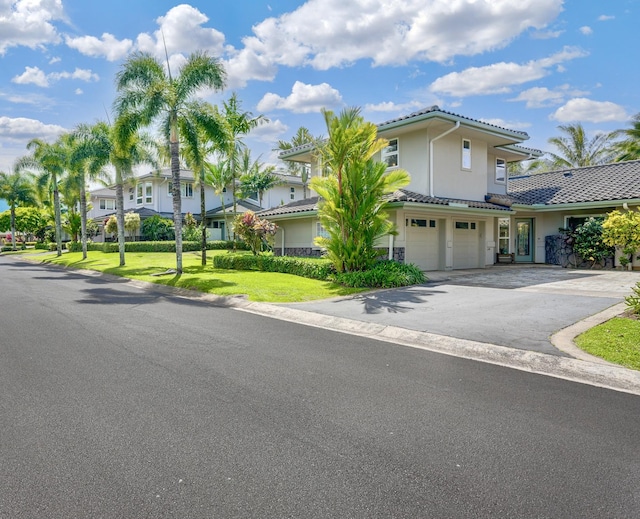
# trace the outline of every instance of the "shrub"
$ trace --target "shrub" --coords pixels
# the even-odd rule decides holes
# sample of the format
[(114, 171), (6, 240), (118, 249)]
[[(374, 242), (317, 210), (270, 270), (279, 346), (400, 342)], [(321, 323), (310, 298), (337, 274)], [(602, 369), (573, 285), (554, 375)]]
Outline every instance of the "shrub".
[(67, 249), (71, 252), (81, 252), (82, 250), (82, 243), (77, 241), (72, 241), (68, 243), (67, 244)]
[(34, 246), (35, 249), (40, 250), (49, 250), (49, 244), (44, 242), (36, 242)]
[(614, 255), (614, 248), (603, 241), (603, 219), (590, 217), (573, 231), (565, 231), (569, 238), (573, 250), (578, 256), (584, 260), (592, 262), (591, 269), (597, 264), (604, 264), (607, 258)]
[(141, 235), (145, 240), (154, 241), (163, 241), (174, 240), (175, 236), (173, 224), (173, 221), (169, 219), (160, 217), (159, 215), (154, 215), (144, 220), (141, 225)]
[(312, 260), (288, 257), (281, 257), (261, 254), (257, 255), (241, 254), (230, 254), (226, 255), (218, 255), (213, 257), (213, 267), (218, 268), (241, 270), (257, 270), (271, 272), (277, 272), (290, 274), (313, 279), (326, 280), (335, 272), (333, 265), (329, 260), (320, 259)]
[[(175, 252), (175, 241), (145, 241), (143, 242), (125, 242), (125, 252)], [(87, 243), (87, 250), (100, 251), (106, 253), (115, 253), (119, 252), (118, 244), (113, 242), (106, 242), (104, 243)], [(207, 250), (228, 250), (232, 249), (234, 245), (233, 241), (221, 241), (215, 241), (207, 242)], [(188, 242), (183, 242), (183, 252), (201, 251), (201, 243), (192, 241)], [(247, 249), (244, 243), (236, 243), (236, 248), (243, 249)]]
[(386, 260), (376, 262), (373, 267), (366, 270), (337, 273), (334, 277), (335, 281), (345, 286), (357, 288), (389, 288), (414, 285), (426, 282), (426, 276), (419, 268), (412, 264), (404, 264), (394, 261)]
[(625, 301), (630, 310), (633, 314), (640, 315), (640, 281), (632, 289), (633, 293), (632, 295), (625, 297)]
[(247, 211), (242, 215), (238, 215), (234, 221), (234, 230), (250, 248), (255, 256), (264, 249), (270, 250), (272, 246), (274, 237), (277, 230), (277, 226), (265, 219), (261, 219), (255, 215), (252, 211)]

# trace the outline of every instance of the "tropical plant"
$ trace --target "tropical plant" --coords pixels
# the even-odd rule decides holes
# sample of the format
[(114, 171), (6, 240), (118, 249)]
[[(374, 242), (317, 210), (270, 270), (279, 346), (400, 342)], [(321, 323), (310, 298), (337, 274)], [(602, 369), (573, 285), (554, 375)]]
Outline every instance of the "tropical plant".
[(10, 226), (12, 238), (12, 249), (16, 251), (16, 210), (18, 207), (37, 204), (37, 200), (32, 179), (17, 172), (10, 174), (4, 172), (0, 172), (0, 199), (4, 200), (9, 204), (10, 220)]
[(640, 159), (640, 113), (638, 113), (631, 119), (631, 128), (616, 131), (614, 136), (623, 136), (624, 139), (615, 143), (614, 144), (613, 148), (616, 154), (615, 161), (621, 161), (636, 160)]
[(597, 264), (603, 264), (606, 259), (614, 254), (614, 249), (603, 241), (603, 219), (590, 217), (584, 223), (580, 225), (574, 230), (567, 232), (571, 238), (573, 251), (581, 258), (586, 261), (591, 261), (591, 269)]
[(240, 192), (243, 199), (254, 195), (258, 197), (259, 206), (262, 207), (262, 204), (264, 192), (283, 183), (283, 178), (274, 172), (275, 167), (271, 165), (267, 166), (260, 162), (259, 158), (252, 162), (251, 159), (250, 150), (244, 149), (241, 155), (241, 168), (244, 173), (239, 177), (240, 185)]
[(118, 229), (119, 229), (117, 217), (115, 215), (111, 215), (105, 220), (104, 227), (105, 232), (111, 234), (115, 235), (118, 234)]
[(323, 162), (330, 171), (327, 177), (312, 177), (311, 186), (321, 197), (318, 207), (318, 217), (328, 236), (318, 236), (314, 242), (323, 248), (338, 272), (364, 270), (371, 266), (379, 254), (375, 247), (376, 240), (387, 234), (396, 232), (384, 209), (384, 196), (406, 186), (411, 179), (405, 170), (395, 169), (387, 172), (386, 164), (373, 159), (374, 155), (387, 145), (387, 140), (377, 138), (377, 127), (363, 119), (358, 108), (347, 108), (337, 116), (331, 111), (323, 111), (329, 137), (320, 150)]
[[(181, 141), (181, 154), (187, 165), (194, 172), (194, 180), (199, 184), (200, 190), (201, 236), (201, 258), (202, 266), (206, 265), (207, 259), (207, 235), (205, 222), (206, 206), (205, 186), (206, 182), (206, 158), (214, 152), (224, 148), (227, 138), (227, 127), (225, 122), (209, 103), (195, 101), (187, 104), (184, 115), (178, 119), (179, 124)], [(194, 238), (190, 229), (189, 233), (190, 239)]]
[[(202, 227), (205, 225), (199, 226), (195, 218), (191, 212), (187, 212), (184, 219), (183, 234), (183, 241), (197, 241), (201, 234)], [(206, 241), (205, 244), (206, 247)]]
[(234, 230), (249, 247), (255, 256), (265, 249), (269, 250), (272, 248), (274, 237), (277, 231), (277, 226), (268, 220), (259, 218), (252, 211), (248, 211), (241, 215), (236, 216), (234, 223)]
[(575, 168), (599, 165), (611, 162), (613, 157), (611, 146), (614, 133), (599, 133), (589, 139), (581, 123), (566, 125), (561, 125), (557, 127), (564, 135), (550, 138), (548, 142), (556, 147), (557, 153), (548, 152), (550, 169), (560, 169)]
[[(316, 148), (323, 141), (323, 137), (314, 137), (307, 127), (299, 127), (296, 133), (290, 141), (279, 140), (275, 150), (282, 152), (287, 151), (308, 144), (314, 144)], [(303, 197), (305, 200), (308, 196), (308, 186), (310, 171), (310, 164), (301, 162), (290, 161), (288, 160), (286, 164), (288, 174), (301, 177), (303, 188)]]
[(155, 214), (141, 222), (141, 234), (144, 239), (150, 241), (167, 241), (175, 239), (175, 231), (173, 221)]
[(135, 231), (139, 229), (141, 224), (140, 214), (130, 211), (125, 214), (124, 224), (125, 230), (129, 232), (130, 238), (133, 238)]
[(616, 210), (608, 214), (602, 225), (603, 230), (602, 237), (605, 244), (616, 247), (622, 253), (619, 260), (622, 266), (631, 269), (634, 255), (640, 250), (640, 209), (638, 210), (627, 210), (623, 212)]
[[(47, 215), (41, 209), (34, 207), (16, 207), (13, 216), (14, 223), (12, 226), (12, 213), (10, 209), (0, 214), (0, 230), (11, 230), (12, 240), (16, 233), (21, 233), (26, 236), (28, 240), (34, 236), (41, 238), (49, 222)], [(15, 233), (13, 228), (15, 226)]]
[[(206, 162), (205, 165), (206, 171), (205, 176), (205, 180), (207, 184), (211, 185), (216, 195), (219, 196), (225, 225), (226, 239), (230, 240), (229, 227), (226, 211), (226, 206), (224, 198), (224, 194), (229, 186), (233, 183), (234, 176), (227, 160), (220, 160), (215, 163)], [(221, 239), (225, 239), (223, 235)]]
[(176, 272), (182, 274), (182, 221), (180, 167), (179, 120), (192, 96), (202, 88), (220, 89), (224, 86), (225, 72), (219, 61), (204, 52), (193, 53), (187, 58), (176, 78), (172, 75), (168, 59), (166, 67), (150, 54), (138, 52), (131, 55), (116, 76), (117, 89), (119, 93), (116, 102), (116, 112), (132, 123), (133, 127), (146, 126), (159, 116), (164, 115), (168, 120), (172, 181), (173, 213), (176, 243)]
[(46, 194), (45, 197), (48, 201), (50, 195), (53, 200), (56, 248), (58, 257), (62, 254), (62, 227), (61, 208), (59, 192), (59, 181), (63, 178), (68, 160), (67, 151), (60, 140), (52, 144), (39, 139), (33, 139), (27, 145), (27, 149), (31, 151), (30, 155), (19, 158), (16, 163), (15, 168), (16, 172), (21, 172), (32, 169), (40, 173), (36, 181), (37, 189)]
[(227, 136), (223, 151), (232, 177), (231, 185), (232, 189), (233, 215), (237, 215), (237, 202), (236, 181), (242, 174), (246, 172), (241, 170), (242, 163), (240, 160), (241, 153), (246, 147), (243, 141), (243, 137), (260, 124), (269, 121), (262, 115), (254, 116), (250, 111), (241, 111), (241, 104), (235, 92), (228, 101), (223, 102), (223, 109), (221, 113), (222, 118), (226, 121), (227, 127)]

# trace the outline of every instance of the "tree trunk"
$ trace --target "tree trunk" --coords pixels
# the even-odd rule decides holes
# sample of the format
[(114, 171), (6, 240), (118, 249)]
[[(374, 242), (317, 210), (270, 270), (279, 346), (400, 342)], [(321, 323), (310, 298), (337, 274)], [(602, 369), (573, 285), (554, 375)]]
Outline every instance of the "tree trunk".
[(16, 243), (16, 231), (15, 210), (15, 206), (16, 205), (12, 204), (10, 210), (10, 223), (12, 238), (12, 250), (15, 251), (17, 250)]
[(178, 132), (177, 125), (177, 114), (171, 113), (170, 144), (171, 165), (172, 181), (173, 211), (174, 221), (176, 252), (176, 270), (178, 275), (182, 275), (182, 222), (181, 199), (180, 172)]
[(118, 244), (120, 260), (120, 266), (125, 266), (125, 239), (124, 216), (124, 205), (123, 184), (124, 184), (122, 172), (118, 166), (116, 169), (116, 218), (117, 222)]
[(86, 200), (86, 187), (83, 179), (80, 192), (80, 202), (81, 224), (81, 232), (82, 252), (82, 256), (83, 260), (87, 258), (87, 213), (86, 209), (87, 205)]
[(54, 205), (55, 234), (57, 247), (57, 256), (62, 256), (62, 235), (61, 212), (60, 206), (59, 193), (57, 183), (57, 175), (52, 175)]
[(201, 255), (202, 265), (205, 266), (207, 258), (207, 237), (205, 221), (206, 206), (205, 189), (204, 174), (204, 170), (201, 169), (199, 179), (200, 177), (200, 201), (201, 223), (202, 228), (201, 247)]

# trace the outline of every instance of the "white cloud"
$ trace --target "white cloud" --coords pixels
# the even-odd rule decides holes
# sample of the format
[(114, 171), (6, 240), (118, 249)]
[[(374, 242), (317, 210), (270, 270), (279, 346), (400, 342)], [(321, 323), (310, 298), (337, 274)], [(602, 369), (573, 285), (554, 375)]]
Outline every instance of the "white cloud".
[(41, 138), (45, 140), (51, 140), (55, 139), (62, 133), (66, 131), (63, 127), (56, 125), (46, 124), (34, 119), (22, 118), (10, 118), (3, 115), (0, 119), (0, 138), (10, 140), (8, 141), (27, 142), (34, 138)]
[(49, 61), (48, 63), (51, 65), (57, 63), (61, 61), (61, 58), (59, 57), (52, 57)]
[(93, 57), (104, 57), (109, 61), (116, 61), (126, 56), (133, 47), (133, 43), (131, 39), (118, 40), (111, 33), (103, 33), (100, 39), (93, 36), (85, 36), (73, 38), (69, 36), (65, 36), (65, 42), (68, 47), (78, 50), (82, 54)]
[(33, 84), (45, 88), (49, 86), (53, 82), (59, 81), (61, 79), (75, 79), (87, 82), (95, 81), (99, 81), (99, 76), (88, 69), (81, 69), (77, 68), (72, 72), (58, 72), (47, 74), (37, 67), (29, 67), (27, 66), (24, 73), (14, 77), (11, 81), (18, 84)]
[(275, 143), (278, 139), (281, 136), (289, 130), (288, 126), (278, 119), (274, 120), (271, 120), (257, 126), (250, 132), (249, 137), (265, 143)]
[(565, 104), (550, 115), (550, 119), (556, 120), (560, 122), (571, 122), (575, 121), (596, 123), (626, 121), (630, 118), (622, 106), (609, 102), (604, 102), (594, 101), (583, 97), (572, 99)]
[(611, 15), (601, 15), (598, 17), (598, 21), (607, 21), (615, 19), (615, 16)]
[(2, 0), (0, 4), (0, 55), (4, 54), (9, 47), (26, 46), (34, 49), (50, 43), (58, 43), (60, 38), (55, 28), (51, 22), (65, 19), (61, 0)]
[(77, 95), (82, 95), (84, 93), (82, 89), (78, 88), (77, 88), (74, 93)]
[(531, 34), (531, 38), (535, 39), (543, 40), (548, 39), (554, 39), (560, 37), (564, 31), (560, 30), (555, 31), (548, 30), (544, 31), (536, 31)]
[(482, 118), (480, 120), (486, 123), (503, 128), (515, 130), (523, 130), (527, 128), (531, 127), (531, 123), (521, 122), (506, 121), (500, 118), (496, 118), (486, 119)]
[(339, 92), (328, 84), (324, 83), (317, 85), (308, 85), (296, 80), (292, 88), (291, 94), (285, 98), (273, 93), (266, 93), (257, 106), (258, 110), (262, 112), (268, 112), (273, 110), (282, 109), (297, 113), (305, 113), (318, 112), (323, 108), (331, 109), (330, 108), (342, 105), (342, 98)]
[(260, 55), (266, 55), (274, 64), (291, 66), (306, 64), (320, 70), (348, 65), (360, 59), (371, 59), (374, 65), (402, 65), (413, 59), (431, 61), (445, 62), (457, 55), (473, 55), (505, 46), (514, 38), (529, 28), (542, 29), (562, 11), (562, 0), (521, 0), (517, 3), (507, 0), (496, 0), (492, 2), (478, 2), (474, 0), (454, 0), (447, 2), (436, 0), (407, 0), (400, 2), (393, 0), (309, 0), (293, 12), (274, 18), (269, 18), (253, 27), (254, 36), (244, 39), (245, 47)]
[(548, 69), (563, 62), (580, 57), (588, 56), (586, 52), (580, 49), (566, 46), (563, 50), (547, 58), (531, 61), (523, 65), (503, 62), (481, 67), (472, 67), (460, 72), (450, 73), (435, 80), (429, 87), (430, 92), (446, 94), (452, 96), (464, 97), (474, 95), (482, 95), (504, 93), (510, 92), (512, 86), (539, 79), (549, 74)]
[(579, 28), (579, 31), (584, 35), (591, 35), (593, 32), (592, 28), (588, 26), (583, 26)]
[(565, 84), (553, 89), (549, 89), (545, 87), (534, 87), (521, 92), (518, 96), (509, 101), (526, 101), (526, 108), (536, 108), (547, 107), (560, 104), (569, 96), (583, 96), (589, 93), (572, 88), (570, 86)]
[(405, 103), (385, 102), (374, 104), (366, 104), (363, 111), (370, 112), (391, 112), (404, 113), (418, 109), (427, 106), (419, 101), (413, 101)]

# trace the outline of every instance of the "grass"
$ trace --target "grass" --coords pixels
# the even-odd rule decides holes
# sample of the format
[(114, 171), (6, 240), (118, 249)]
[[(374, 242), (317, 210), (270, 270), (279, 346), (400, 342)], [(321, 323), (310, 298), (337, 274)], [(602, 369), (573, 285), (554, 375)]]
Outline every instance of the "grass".
[(575, 340), (576, 345), (588, 353), (602, 358), (610, 362), (640, 371), (640, 320), (616, 317), (581, 334)]
[(90, 251), (86, 260), (82, 260), (82, 253), (66, 253), (58, 258), (55, 252), (47, 253), (39, 258), (42, 262), (61, 265), (72, 268), (94, 270), (127, 278), (171, 286), (190, 289), (222, 296), (245, 295), (250, 301), (271, 302), (301, 302), (346, 295), (362, 292), (362, 289), (348, 288), (331, 282), (314, 280), (288, 274), (252, 271), (240, 271), (212, 268), (212, 256), (218, 254), (228, 254), (228, 251), (207, 251), (207, 266), (201, 266), (201, 252), (183, 252), (183, 275), (166, 272), (176, 267), (176, 253), (126, 253), (124, 267), (119, 267), (119, 254)]

